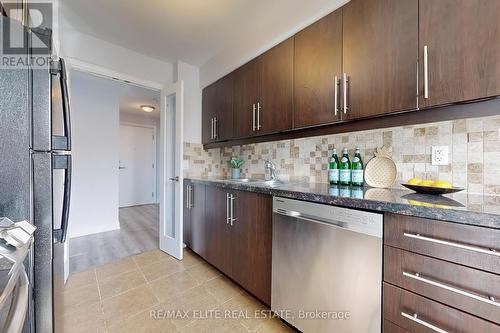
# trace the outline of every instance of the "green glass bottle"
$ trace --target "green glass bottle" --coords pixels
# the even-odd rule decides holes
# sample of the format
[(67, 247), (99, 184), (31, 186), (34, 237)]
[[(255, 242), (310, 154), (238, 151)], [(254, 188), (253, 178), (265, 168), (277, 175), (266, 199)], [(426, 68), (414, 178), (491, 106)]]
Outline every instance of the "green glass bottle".
[(359, 147), (356, 147), (355, 154), (351, 165), (352, 173), (352, 185), (354, 186), (358, 186), (362, 187), (364, 184), (364, 168), (363, 163), (361, 158), (360, 149)]
[(340, 185), (344, 185), (349, 186), (351, 183), (351, 163), (349, 159), (349, 156), (347, 148), (344, 148), (342, 157), (339, 163), (339, 181)]
[(339, 162), (336, 149), (333, 149), (333, 152), (329, 162), (328, 173), (329, 183), (332, 185), (338, 185), (339, 183)]

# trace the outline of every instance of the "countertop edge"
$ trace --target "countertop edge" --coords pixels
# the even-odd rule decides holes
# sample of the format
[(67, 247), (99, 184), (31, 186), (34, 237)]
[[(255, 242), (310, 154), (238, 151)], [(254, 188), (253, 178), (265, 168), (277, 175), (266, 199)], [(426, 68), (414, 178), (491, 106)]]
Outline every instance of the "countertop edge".
[(214, 185), (219, 187), (250, 192), (265, 194), (299, 200), (320, 203), (342, 207), (365, 210), (384, 213), (391, 213), (422, 218), (432, 219), (442, 221), (489, 228), (494, 229), (500, 229), (500, 215), (478, 212), (417, 206), (401, 203), (395, 203), (366, 199), (352, 198), (305, 192), (295, 191), (278, 187), (270, 187), (229, 182), (224, 180), (214, 180), (191, 178), (188, 177), (184, 179), (196, 183), (210, 185)]

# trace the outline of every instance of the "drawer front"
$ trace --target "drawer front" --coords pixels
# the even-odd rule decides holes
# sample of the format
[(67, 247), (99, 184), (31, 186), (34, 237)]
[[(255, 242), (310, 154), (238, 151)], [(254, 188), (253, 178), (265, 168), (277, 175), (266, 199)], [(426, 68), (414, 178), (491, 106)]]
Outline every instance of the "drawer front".
[(499, 323), (500, 319), (500, 275), (486, 272), (405, 251), (384, 245), (384, 280), (400, 287), (488, 320)]
[(384, 320), (383, 323), (383, 333), (410, 333), (410, 332), (402, 328), (387, 320)]
[(386, 214), (384, 221), (384, 244), (394, 247), (457, 263), (495, 273), (500, 275), (500, 230), (459, 224), (393, 214)]
[(495, 324), (425, 298), (386, 283), (384, 283), (384, 294), (383, 303), (384, 319), (389, 321), (409, 332), (414, 333), (442, 332), (465, 333), (496, 333), (500, 332), (500, 326)]

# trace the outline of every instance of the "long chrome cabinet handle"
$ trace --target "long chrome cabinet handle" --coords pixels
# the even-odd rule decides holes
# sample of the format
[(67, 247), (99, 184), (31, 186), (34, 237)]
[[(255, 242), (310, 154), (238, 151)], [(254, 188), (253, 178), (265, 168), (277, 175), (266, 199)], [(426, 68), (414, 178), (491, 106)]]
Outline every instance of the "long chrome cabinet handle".
[(218, 137), (218, 121), (217, 117), (214, 117), (214, 139), (217, 139)]
[(238, 219), (234, 218), (234, 202), (235, 198), (234, 195), (231, 194), (230, 197), (230, 223), (232, 227), (233, 225), (233, 223)]
[(500, 307), (500, 303), (496, 302), (493, 297), (492, 299), (482, 296), (476, 295), (460, 289), (438, 282), (423, 277), (418, 273), (414, 274), (403, 272), (403, 276), (431, 285), (462, 295), (488, 304)]
[(230, 218), (230, 194), (228, 193), (226, 193), (226, 224), (229, 224)]
[(424, 98), (427, 99), (429, 98), (429, 77), (428, 58), (428, 47), (426, 44), (424, 47)]
[(254, 103), (252, 107), (252, 131), (256, 132), (256, 104)]
[(335, 76), (334, 79), (334, 115), (337, 116), (339, 110), (338, 103), (338, 99), (339, 81), (338, 76)]
[(190, 193), (189, 195), (190, 190), (190, 186), (188, 184), (186, 187), (186, 208), (189, 209), (190, 207), (190, 202), (189, 204), (190, 198)]
[(347, 114), (348, 110), (349, 112), (348, 99), (348, 86), (349, 80), (346, 72), (343, 75), (343, 108), (344, 114)]
[(446, 241), (429, 237), (422, 236), (418, 234), (404, 233), (403, 235), (406, 237), (420, 240), (438, 244), (459, 248), (476, 252), (495, 256), (500, 257), (500, 252), (490, 249), (486, 249), (474, 246), (467, 245), (454, 242)]
[(214, 118), (211, 118), (211, 138), (213, 141), (214, 137)]
[(402, 316), (425, 327), (430, 329), (434, 331), (434, 332), (443, 333), (450, 333), (442, 329), (424, 321), (420, 319), (419, 319), (417, 314), (411, 315), (404, 312), (401, 312), (401, 316)]
[(262, 107), (261, 106), (259, 101), (257, 104), (257, 129), (259, 132), (262, 128), (262, 126), (260, 120), (260, 115)]
[(194, 189), (193, 185), (190, 185), (190, 208), (194, 208)]

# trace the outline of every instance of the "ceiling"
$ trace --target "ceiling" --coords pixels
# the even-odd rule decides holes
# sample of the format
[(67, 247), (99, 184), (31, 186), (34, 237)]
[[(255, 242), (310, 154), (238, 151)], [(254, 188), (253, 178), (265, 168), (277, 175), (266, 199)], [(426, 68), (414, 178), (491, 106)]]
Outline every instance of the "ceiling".
[[(159, 103), (160, 99), (160, 92), (140, 87), (130, 84), (126, 84), (122, 83), (120, 88), (119, 99), (119, 103), (120, 113), (144, 117), (159, 119), (160, 117), (160, 107)], [(149, 113), (142, 111), (140, 107), (142, 105), (150, 105), (156, 108), (153, 112)]]
[(264, 45), (291, 30), (301, 27), (312, 18), (317, 19), (319, 14), (324, 15), (346, 2), (347, 0), (176, 0), (151, 0), (143, 1), (121, 0), (61, 0), (63, 26), (121, 46), (161, 60), (172, 62), (181, 60), (196, 66), (200, 67), (226, 50), (250, 42), (253, 49), (256, 40)]

